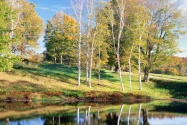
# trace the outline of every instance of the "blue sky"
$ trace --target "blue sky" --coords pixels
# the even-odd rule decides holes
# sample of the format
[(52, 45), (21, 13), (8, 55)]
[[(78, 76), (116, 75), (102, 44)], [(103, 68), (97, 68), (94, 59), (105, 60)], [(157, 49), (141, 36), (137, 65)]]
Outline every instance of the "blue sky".
[[(35, 4), (36, 6), (36, 8), (35, 9), (39, 16), (43, 19), (45, 23), (53, 17), (57, 12), (62, 11), (66, 13), (67, 14), (73, 15), (71, 14), (73, 14), (73, 10), (70, 3), (70, 0), (28, 0), (26, 1), (31, 2)], [(179, 39), (180, 49), (184, 51), (183, 53), (177, 54), (177, 56), (186, 57), (187, 57), (187, 35), (184, 36)], [(39, 47), (37, 50), (38, 53), (40, 53), (44, 51), (45, 49), (43, 41), (43, 38), (38, 39)], [(187, 7), (187, 0), (179, 0), (182, 1), (184, 3), (183, 5), (185, 12), (187, 9), (186, 9)]]
[[(53, 17), (57, 12), (62, 11), (66, 13), (67, 14), (73, 14), (73, 9), (71, 7), (70, 0), (28, 0), (26, 1), (31, 2), (35, 4), (36, 5), (35, 9), (39, 16), (43, 19), (45, 23)], [(35, 50), (39, 53), (42, 53), (45, 49), (43, 39), (43, 37), (41, 37), (38, 41), (39, 46), (37, 50)]]

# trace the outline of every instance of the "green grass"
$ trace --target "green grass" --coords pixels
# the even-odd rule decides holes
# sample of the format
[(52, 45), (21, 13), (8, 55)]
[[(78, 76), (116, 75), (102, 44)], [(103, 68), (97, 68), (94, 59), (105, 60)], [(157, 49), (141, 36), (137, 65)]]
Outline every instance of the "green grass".
[(44, 63), (35, 68), (21, 68), (9, 73), (0, 73), (1, 76), (0, 81), (0, 97), (1, 99), (11, 95), (18, 96), (24, 92), (25, 90), (27, 95), (36, 100), (45, 100), (52, 99), (54, 100), (63, 99), (67, 97), (71, 97), (80, 98), (84, 97), (87, 92), (92, 92), (96, 95), (100, 94), (101, 91), (110, 93), (113, 92), (120, 91), (125, 97), (129, 99), (140, 98), (143, 96), (147, 98), (164, 99), (175, 98), (186, 99), (187, 91), (186, 93), (187, 87), (187, 78), (185, 77), (174, 76), (162, 75), (151, 74), (151, 81), (147, 83), (143, 83), (143, 89), (141, 92), (139, 89), (138, 78), (136, 74), (132, 75), (132, 83), (133, 91), (130, 91), (128, 77), (128, 73), (123, 72), (123, 80), (125, 88), (125, 91), (121, 91), (120, 83), (118, 74), (113, 72), (109, 70), (101, 70), (101, 83), (102, 84), (98, 85), (97, 74), (97, 70), (93, 70), (92, 81), (92, 88), (89, 88), (88, 83), (85, 82), (85, 70), (82, 69), (81, 80), (81, 86), (77, 86), (77, 67), (71, 67), (64, 65), (58, 64), (54, 64)]

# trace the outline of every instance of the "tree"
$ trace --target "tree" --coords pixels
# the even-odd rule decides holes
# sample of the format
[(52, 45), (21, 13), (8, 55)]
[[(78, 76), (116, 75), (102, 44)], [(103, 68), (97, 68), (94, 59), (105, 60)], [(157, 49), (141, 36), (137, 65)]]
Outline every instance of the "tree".
[[(86, 27), (85, 40), (84, 44), (85, 48), (86, 60), (86, 82), (90, 81), (89, 82), (89, 86), (91, 89), (91, 85), (92, 69), (92, 63), (93, 57), (94, 47), (95, 41), (96, 29), (93, 28), (95, 23), (95, 8), (94, 3), (95, 5), (95, 0), (87, 0), (86, 3), (87, 16)], [(88, 78), (89, 75), (89, 80)]]
[(131, 84), (131, 59), (133, 50), (137, 45), (138, 51), (137, 49), (138, 54), (137, 59), (138, 57), (138, 65), (139, 83), (139, 89), (142, 90), (141, 73), (141, 63), (143, 60), (141, 62), (141, 46), (143, 46), (144, 39), (146, 38), (146, 32), (149, 19), (149, 14), (146, 8), (142, 5), (143, 4), (136, 1), (132, 0), (130, 1), (131, 5), (129, 9), (127, 10), (130, 10), (128, 15), (128, 23), (129, 21), (127, 32), (130, 32), (128, 36), (130, 37), (131, 43), (130, 42), (126, 42), (131, 44), (129, 57), (128, 61), (129, 65), (129, 75), (130, 87), (132, 91)]
[(145, 6), (149, 9), (150, 15), (151, 17), (148, 23), (149, 24), (147, 28), (148, 29), (147, 34), (147, 38), (145, 44), (145, 46), (141, 46), (141, 52), (143, 56), (144, 60), (143, 64), (144, 68), (144, 80), (145, 82), (149, 81), (149, 73), (153, 68), (154, 67), (159, 65), (163, 62), (166, 61), (167, 57), (177, 53), (179, 49), (177, 41), (180, 35), (184, 33), (185, 29), (183, 28), (186, 23), (184, 23), (182, 18), (184, 18), (181, 13), (181, 9), (180, 11), (177, 6), (177, 0), (176, 2), (172, 2), (168, 0), (156, 1), (152, 1), (150, 0)]
[(53, 58), (54, 56), (54, 61), (56, 64), (57, 57), (60, 56), (60, 61), (62, 65), (63, 61), (64, 60), (69, 63), (72, 58), (75, 58), (75, 50), (76, 44), (75, 39), (76, 41), (76, 36), (73, 35), (78, 32), (77, 27), (77, 22), (71, 17), (67, 15), (62, 12), (58, 12), (50, 21), (48, 21), (46, 30), (45, 31), (46, 34), (44, 38), (45, 38), (45, 45), (47, 49), (47, 51)]
[[(124, 0), (115, 0), (117, 1), (113, 0), (115, 1), (110, 1), (110, 3), (108, 5), (108, 10), (109, 10), (107, 15), (109, 20), (110, 25), (112, 34), (112, 39), (114, 47), (115, 54), (116, 54), (118, 69), (119, 76), (120, 78), (120, 82), (122, 90), (123, 91), (124, 91), (124, 87), (122, 79), (120, 58), (120, 46), (122, 34), (125, 24), (125, 9), (126, 5)], [(119, 33), (115, 34), (114, 28), (115, 22), (118, 27), (118, 31), (117, 32)], [(114, 14), (117, 14), (115, 15), (119, 17), (115, 20)], [(115, 7), (116, 5), (116, 9), (114, 9)], [(116, 10), (115, 12), (113, 11)], [(118, 21), (120, 22), (117, 22)]]
[(107, 18), (104, 16), (103, 11), (102, 9), (105, 8), (101, 5), (98, 9), (99, 11), (97, 12), (96, 19), (97, 28), (96, 31), (97, 29), (96, 33), (97, 31), (96, 37), (97, 49), (98, 49), (96, 53), (97, 57), (98, 57), (97, 62), (96, 60), (98, 67), (97, 65), (98, 69), (98, 84), (100, 84), (100, 78), (101, 80), (100, 73), (101, 67), (106, 64), (108, 60), (108, 56), (107, 49), (109, 48), (108, 43), (104, 40), (106, 40), (110, 33), (108, 32), (110, 32), (108, 28)]
[(85, 0), (75, 0), (77, 1), (73, 0), (70, 0), (75, 13), (76, 18), (78, 23), (79, 29), (79, 37), (77, 41), (78, 43), (78, 86), (80, 86), (81, 78), (80, 79), (81, 73), (81, 52), (82, 36), (82, 14), (85, 2)]
[(35, 5), (24, 0), (8, 0), (7, 3), (8, 5), (9, 3), (13, 13), (15, 13), (15, 17), (11, 16), (11, 31), (12, 29), (10, 36), (13, 38), (14, 42), (12, 45), (12, 52), (18, 54), (22, 55), (26, 57), (26, 55), (32, 48), (37, 46), (37, 41), (40, 36), (40, 35), (42, 32), (44, 27), (42, 19), (38, 16), (34, 9), (35, 7)]
[(6, 3), (6, 1), (2, 0), (0, 2), (1, 9), (0, 7), (0, 71), (6, 71), (11, 69), (15, 61), (18, 61), (18, 57), (14, 56), (16, 55), (11, 54), (10, 48), (11, 40), (10, 35), (9, 35), (11, 31), (11, 27), (9, 27), (10, 22), (11, 24), (11, 19), (10, 17), (14, 16), (12, 12), (11, 13), (11, 9)]

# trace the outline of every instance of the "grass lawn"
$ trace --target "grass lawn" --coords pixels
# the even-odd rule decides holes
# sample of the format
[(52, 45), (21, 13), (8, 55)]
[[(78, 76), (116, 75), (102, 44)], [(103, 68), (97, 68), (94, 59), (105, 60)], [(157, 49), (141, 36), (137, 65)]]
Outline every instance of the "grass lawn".
[[(187, 77), (172, 76), (151, 74), (151, 81), (147, 83), (143, 83), (143, 89), (141, 92), (139, 89), (138, 79), (135, 74), (132, 77), (132, 83), (133, 91), (130, 91), (128, 80), (128, 76), (127, 73), (123, 73), (123, 78), (125, 89), (125, 91), (121, 91), (120, 83), (119, 82), (119, 78), (117, 74), (111, 71), (107, 70), (101, 70), (101, 83), (102, 84), (98, 85), (97, 75), (97, 71), (93, 69), (92, 84), (92, 88), (89, 88), (88, 83), (85, 82), (85, 72), (86, 71), (82, 70), (81, 79), (81, 86), (77, 86), (77, 67), (69, 67), (64, 65), (58, 64), (51, 64), (45, 63), (36, 68), (30, 68), (15, 70), (11, 72), (0, 72), (0, 99), (4, 99), (8, 97), (15, 98), (21, 98), (28, 97), (34, 100), (61, 100), (66, 99), (70, 97), (72, 98), (93, 97), (99, 96), (103, 97), (107, 96), (107, 93), (118, 93), (123, 94), (125, 98), (130, 99), (140, 98), (147, 97), (145, 98), (163, 99), (178, 98), (183, 99), (187, 99)], [(112, 96), (117, 96), (115, 94), (111, 95)]]

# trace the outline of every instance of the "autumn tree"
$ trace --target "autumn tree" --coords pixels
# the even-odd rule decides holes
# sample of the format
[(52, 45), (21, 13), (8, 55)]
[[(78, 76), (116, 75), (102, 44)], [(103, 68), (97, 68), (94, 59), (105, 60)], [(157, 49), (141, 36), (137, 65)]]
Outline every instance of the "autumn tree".
[(185, 29), (183, 28), (186, 24), (184, 21), (185, 18), (182, 15), (181, 11), (178, 6), (176, 1), (171, 2), (170, 0), (154, 1), (150, 1), (145, 4), (150, 13), (151, 18), (150, 19), (148, 23), (149, 24), (147, 28), (148, 29), (147, 34), (147, 40), (146, 38), (145, 46), (141, 46), (141, 52), (143, 55), (144, 62), (141, 63), (143, 64), (144, 80), (145, 82), (149, 81), (149, 73), (153, 68), (154, 67), (160, 65), (162, 62), (166, 61), (167, 57), (176, 54), (179, 50), (178, 42), (177, 41), (180, 35), (184, 33)]
[(47, 26), (45, 32), (45, 45), (47, 49), (47, 51), (53, 58), (54, 56), (54, 62), (56, 63), (58, 55), (59, 57), (60, 55), (60, 59), (61, 65), (63, 61), (70, 62), (70, 60), (74, 60), (76, 53), (76, 43), (75, 41), (77, 37), (74, 35), (78, 32), (77, 27), (77, 22), (71, 17), (67, 15), (62, 12), (58, 12), (49, 22), (48, 20)]
[[(143, 4), (138, 2), (135, 0), (130, 0), (128, 1), (130, 6), (127, 7), (129, 7), (127, 10), (128, 15), (127, 18), (128, 21), (127, 22), (125, 34), (126, 34), (127, 38), (125, 46), (126, 46), (126, 51), (124, 52), (128, 54), (125, 55), (129, 55), (128, 61), (129, 69), (129, 78), (130, 90), (132, 90), (131, 81), (131, 72), (132, 66), (131, 61), (133, 55), (136, 59), (137, 58), (138, 69), (139, 89), (142, 90), (142, 78), (141, 80), (142, 74), (141, 76), (142, 70), (141, 72), (142, 67), (141, 64), (143, 61), (141, 53), (141, 46), (144, 46), (144, 42), (146, 38), (146, 34), (148, 22), (150, 17), (149, 14), (149, 13)], [(134, 54), (134, 55), (131, 54), (135, 53)], [(134, 59), (133, 61), (135, 61)]]
[(78, 70), (78, 86), (80, 86), (81, 80), (80, 76), (81, 78), (81, 50), (82, 38), (83, 26), (82, 22), (83, 16), (83, 12), (85, 1), (86, 0), (70, 0), (73, 8), (74, 10), (75, 16), (78, 23), (79, 31), (78, 36), (80, 37), (77, 39), (78, 47), (78, 62), (77, 60), (78, 64), (77, 62), (78, 66), (77, 64)]
[(9, 18), (14, 16), (12, 12), (11, 14), (11, 8), (7, 5), (6, 1), (2, 0), (0, 2), (0, 7), (1, 5), (0, 10), (0, 71), (4, 71), (9, 70), (12, 68), (14, 62), (17, 61), (18, 58), (15, 55), (11, 54), (10, 48), (11, 42), (12, 44), (11, 40), (10, 35), (9, 35), (11, 31), (11, 27), (9, 27), (10, 22), (11, 24), (11, 18)]
[[(125, 23), (125, 18), (126, 14), (125, 16), (126, 1), (120, 0), (112, 0), (114, 1), (110, 1), (107, 8), (108, 10), (107, 15), (109, 22), (109, 23), (111, 30), (112, 38), (114, 49), (114, 51), (116, 55), (117, 60), (118, 72), (119, 74), (121, 87), (124, 92), (124, 87), (122, 77), (121, 63), (120, 54), (120, 47), (122, 35), (124, 29)], [(114, 28), (117, 26), (118, 27), (116, 32)], [(118, 17), (116, 19), (114, 16), (114, 15)]]
[(11, 24), (10, 22), (11, 28), (11, 35), (10, 33), (11, 38), (15, 38), (13, 40), (12, 49), (11, 49), (13, 53), (19, 54), (26, 57), (26, 55), (30, 50), (31, 49), (37, 47), (37, 41), (44, 28), (43, 21), (34, 10), (35, 6), (33, 3), (30, 3), (24, 0), (7, 0), (7, 5), (8, 3), (11, 8), (11, 12), (15, 14), (15, 17), (11, 16)]

